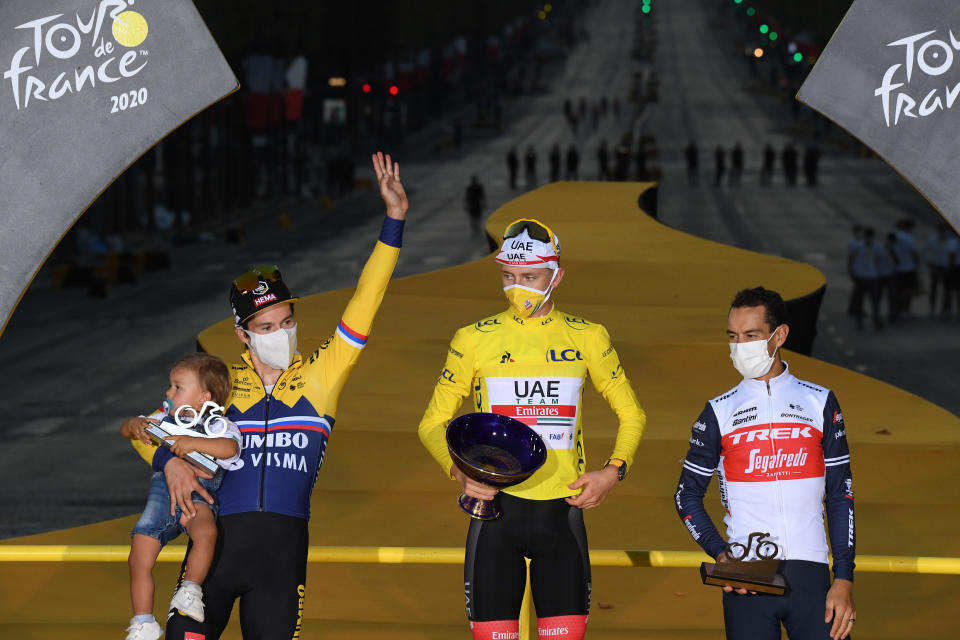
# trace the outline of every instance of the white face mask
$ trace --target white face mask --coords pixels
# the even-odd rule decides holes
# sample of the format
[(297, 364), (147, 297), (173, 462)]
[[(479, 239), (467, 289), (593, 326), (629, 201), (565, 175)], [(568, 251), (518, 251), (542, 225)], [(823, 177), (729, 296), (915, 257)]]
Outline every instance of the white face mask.
[(503, 288), (513, 313), (520, 318), (527, 318), (543, 307), (549, 299), (552, 292), (552, 286), (559, 270), (554, 269), (553, 274), (545, 290), (541, 291), (536, 289), (517, 284), (510, 285)]
[(732, 359), (734, 368), (746, 379), (752, 379), (760, 377), (768, 373), (775, 361), (775, 357), (769, 355), (767, 345), (776, 333), (778, 326), (768, 339), (763, 339), (740, 343), (730, 342), (730, 358)]
[(274, 369), (285, 370), (289, 367), (297, 348), (297, 341), (296, 326), (289, 328), (281, 328), (271, 333), (259, 334), (244, 330), (250, 338), (249, 345), (251, 350), (261, 362)]

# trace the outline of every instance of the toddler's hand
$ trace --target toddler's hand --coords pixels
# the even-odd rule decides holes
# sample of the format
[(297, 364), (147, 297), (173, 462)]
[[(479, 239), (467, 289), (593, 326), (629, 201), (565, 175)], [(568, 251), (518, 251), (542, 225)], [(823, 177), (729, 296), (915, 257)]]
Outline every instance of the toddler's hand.
[(145, 444), (152, 444), (152, 441), (145, 430), (150, 424), (149, 420), (144, 417), (134, 417), (124, 421), (121, 428), (121, 434), (128, 439), (135, 439), (139, 440)]
[(170, 448), (171, 452), (180, 457), (184, 457), (190, 453), (196, 451), (201, 444), (203, 439), (191, 436), (183, 435), (171, 435), (164, 440), (173, 443)]

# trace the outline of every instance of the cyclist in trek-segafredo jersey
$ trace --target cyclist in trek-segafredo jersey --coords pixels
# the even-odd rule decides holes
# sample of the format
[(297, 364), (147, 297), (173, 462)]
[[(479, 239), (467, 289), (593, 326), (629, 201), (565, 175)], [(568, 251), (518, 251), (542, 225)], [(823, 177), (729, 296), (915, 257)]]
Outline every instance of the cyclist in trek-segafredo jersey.
[[(843, 416), (835, 395), (827, 388), (795, 378), (779, 353), (789, 331), (784, 301), (776, 292), (760, 287), (738, 292), (728, 314), (727, 331), (733, 365), (744, 378), (736, 387), (709, 401), (694, 424), (675, 497), (677, 512), (693, 539), (720, 563), (747, 552), (746, 561), (776, 557), (788, 585), (785, 595), (754, 594), (724, 586), (723, 607), (726, 637), (732, 640), (779, 640), (782, 624), (791, 640), (817, 640), (847, 638), (857, 617), (852, 596), (855, 544), (854, 507), (849, 453)], [(723, 540), (703, 506), (703, 498), (713, 474), (717, 474), (728, 540)], [(828, 560), (832, 550), (835, 573), (831, 582)], [(829, 548), (823, 522), (824, 503), (828, 520)]]
[[(582, 510), (599, 505), (631, 464), (645, 425), (645, 415), (632, 389), (605, 327), (557, 309), (550, 297), (565, 273), (559, 263), (560, 245), (556, 236), (544, 223), (524, 218), (507, 226), (501, 251), (496, 256), (509, 309), (457, 330), (450, 344), (445, 365), (418, 430), (421, 440), (449, 477), (457, 480), (464, 494), (483, 499), (493, 498), (498, 489), (469, 479), (454, 465), (446, 446), (445, 429), (467, 396), (472, 394), (472, 410), (497, 413), (522, 421), (539, 433), (547, 447), (547, 462), (526, 481), (499, 492), (500, 518), (492, 520), (471, 519), (466, 544), (464, 587), (470, 628), (475, 639), (516, 637), (526, 578), (525, 558), (530, 558), (530, 576), (540, 637), (583, 638), (589, 609), (591, 585), (588, 550)], [(602, 469), (588, 472), (583, 444), (582, 391), (587, 376), (620, 419), (614, 449)]]
[[(205, 610), (202, 623), (171, 610), (166, 631), (168, 640), (217, 639), (229, 620), (235, 601), (239, 599), (239, 619), (244, 638), (260, 640), (288, 640), (302, 636), (311, 495), (334, 423), (339, 394), (364, 346), (397, 261), (408, 204), (399, 176), (399, 166), (387, 155), (376, 154), (373, 163), (387, 211), (378, 240), (333, 335), (306, 359), (296, 352), (295, 300), (275, 266), (257, 268), (235, 279), (229, 293), (238, 337), (245, 347), (241, 361), (231, 367), (232, 385), (225, 416), (238, 425), (245, 441), (240, 462), (225, 474), (220, 491), (220, 531), (215, 558), (203, 587)], [(202, 493), (191, 466), (161, 449), (140, 451), (156, 468), (165, 470), (171, 495), (186, 512), (192, 491)]]

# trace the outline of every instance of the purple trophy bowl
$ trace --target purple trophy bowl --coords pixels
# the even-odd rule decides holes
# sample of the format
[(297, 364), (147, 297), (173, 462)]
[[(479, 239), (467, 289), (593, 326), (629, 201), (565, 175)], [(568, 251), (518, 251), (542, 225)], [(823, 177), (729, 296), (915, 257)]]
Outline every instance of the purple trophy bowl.
[[(494, 413), (469, 413), (455, 419), (447, 426), (446, 435), (449, 452), (456, 466), (471, 479), (500, 488), (516, 485), (525, 480), (544, 464), (546, 457), (546, 447), (541, 437), (527, 425), (517, 420)], [(495, 500), (478, 499), (462, 494), (458, 501), (462, 510), (474, 518), (488, 520), (498, 518), (500, 513)]]

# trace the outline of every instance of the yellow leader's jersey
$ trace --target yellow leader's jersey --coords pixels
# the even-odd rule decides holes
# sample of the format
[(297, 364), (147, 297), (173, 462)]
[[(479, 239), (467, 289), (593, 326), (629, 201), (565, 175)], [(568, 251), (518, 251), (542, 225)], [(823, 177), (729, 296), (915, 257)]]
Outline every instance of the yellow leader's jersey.
[(605, 398), (619, 418), (619, 429), (611, 458), (619, 458), (631, 465), (645, 425), (646, 417), (631, 387), (606, 329), (601, 325), (561, 312), (555, 306), (545, 317), (520, 319), (507, 310), (458, 330), (451, 341), (445, 365), (419, 428), (421, 441), (448, 474), (453, 463), (446, 446), (445, 430), (466, 396), (473, 391), (473, 411), (493, 412), (520, 420), (538, 431), (547, 446), (547, 459), (544, 465), (527, 480), (504, 491), (517, 497), (538, 500), (562, 498), (580, 493), (567, 487), (584, 473), (586, 463), (582, 431), (582, 388), (588, 375), (599, 393)]

